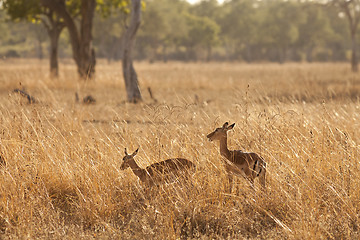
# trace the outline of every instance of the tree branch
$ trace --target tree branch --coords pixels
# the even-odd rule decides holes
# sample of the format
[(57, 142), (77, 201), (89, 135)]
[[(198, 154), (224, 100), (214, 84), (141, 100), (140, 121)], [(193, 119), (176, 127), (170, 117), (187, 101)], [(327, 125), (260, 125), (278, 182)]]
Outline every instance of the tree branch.
[(74, 21), (69, 12), (67, 11), (64, 0), (41, 0), (41, 4), (45, 7), (49, 8), (50, 9), (56, 13), (62, 18), (70, 33), (70, 38), (71, 38), (74, 60), (78, 63), (80, 62), (80, 58), (78, 52), (80, 48), (80, 37)]

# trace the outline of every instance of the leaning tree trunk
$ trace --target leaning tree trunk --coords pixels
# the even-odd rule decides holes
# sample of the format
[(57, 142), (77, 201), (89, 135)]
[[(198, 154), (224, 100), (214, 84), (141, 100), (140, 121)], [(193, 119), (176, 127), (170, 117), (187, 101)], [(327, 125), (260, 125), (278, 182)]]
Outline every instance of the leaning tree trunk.
[(131, 0), (131, 8), (130, 23), (126, 30), (124, 34), (123, 56), (122, 63), (123, 73), (127, 95), (128, 102), (136, 103), (142, 100), (141, 92), (140, 92), (137, 75), (133, 65), (132, 54), (132, 50), (134, 45), (136, 33), (140, 25), (141, 19), (141, 0)]

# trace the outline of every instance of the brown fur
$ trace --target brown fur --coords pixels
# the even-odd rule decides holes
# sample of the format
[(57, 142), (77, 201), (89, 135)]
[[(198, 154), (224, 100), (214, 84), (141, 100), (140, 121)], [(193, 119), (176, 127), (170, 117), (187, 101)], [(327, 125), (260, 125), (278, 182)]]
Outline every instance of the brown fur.
[(255, 153), (250, 152), (244, 152), (240, 150), (236, 150), (230, 151), (227, 146), (227, 131), (232, 129), (235, 124), (229, 125), (227, 121), (221, 128), (216, 129), (211, 133), (206, 136), (211, 141), (216, 140), (220, 141), (220, 151), (221, 155), (225, 157), (225, 168), (228, 174), (230, 185), (230, 190), (231, 192), (232, 181), (233, 175), (241, 175), (248, 179), (251, 183), (253, 185), (255, 177), (259, 177), (260, 184), (265, 188), (266, 163), (262, 157)]
[(183, 158), (177, 158), (169, 159), (159, 162), (153, 164), (143, 169), (138, 166), (133, 157), (138, 153), (138, 148), (132, 155), (128, 155), (125, 148), (125, 157), (123, 158), (123, 162), (120, 168), (123, 170), (129, 167), (131, 168), (133, 172), (140, 180), (146, 184), (151, 186), (159, 183), (165, 181), (169, 181), (175, 178), (180, 177), (194, 170), (196, 166), (193, 162)]

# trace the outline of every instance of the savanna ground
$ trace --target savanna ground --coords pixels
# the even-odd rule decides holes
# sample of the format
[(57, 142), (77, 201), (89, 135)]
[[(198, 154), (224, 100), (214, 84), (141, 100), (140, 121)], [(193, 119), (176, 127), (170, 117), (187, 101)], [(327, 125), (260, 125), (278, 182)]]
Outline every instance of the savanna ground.
[[(87, 239), (91, 238), (146, 239), (212, 238), (231, 239), (360, 239), (360, 103), (360, 74), (350, 73), (348, 64), (230, 64), (136, 63), (145, 102), (135, 105), (127, 102), (119, 63), (99, 63), (95, 80), (87, 83), (78, 81), (74, 65), (65, 62), (61, 64), (61, 77), (57, 80), (48, 79), (48, 62), (6, 60), (0, 64), (1, 154), (3, 159), (0, 169), (0, 238), (41, 239)], [(256, 152), (267, 160), (267, 190), (261, 192), (257, 180), (254, 191), (243, 178), (236, 178), (234, 189), (230, 194), (219, 151), (219, 142), (208, 142), (205, 136), (226, 121), (235, 122), (235, 128), (229, 132), (229, 148)], [(198, 169), (188, 182), (166, 184), (147, 190), (130, 169), (123, 171), (119, 170), (125, 146), (130, 153), (140, 146), (140, 150), (135, 159), (140, 166), (145, 167), (152, 163), (171, 157), (184, 157), (196, 163)], [(38, 102), (31, 105), (17, 93), (11, 92), (16, 88), (25, 88)], [(75, 102), (75, 91), (81, 98), (90, 94), (97, 100), (96, 104), (88, 105)], [(148, 86), (152, 91), (157, 102), (149, 97)]]

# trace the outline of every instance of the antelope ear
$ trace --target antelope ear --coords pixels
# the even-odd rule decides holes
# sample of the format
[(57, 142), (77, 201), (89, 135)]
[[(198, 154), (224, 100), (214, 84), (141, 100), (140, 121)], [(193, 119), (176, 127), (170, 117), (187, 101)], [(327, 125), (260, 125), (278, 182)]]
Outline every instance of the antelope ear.
[(125, 155), (128, 155), (126, 147), (124, 151)]
[(226, 129), (228, 125), (228, 122), (225, 122), (222, 127), (224, 129)]
[(136, 156), (137, 152), (138, 154), (139, 147), (132, 153), (132, 157)]
[(235, 123), (234, 123), (226, 128), (228, 129), (226, 130), (231, 130), (235, 125)]

